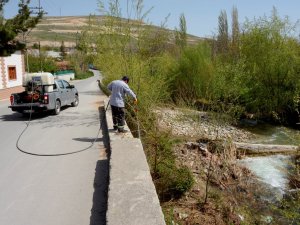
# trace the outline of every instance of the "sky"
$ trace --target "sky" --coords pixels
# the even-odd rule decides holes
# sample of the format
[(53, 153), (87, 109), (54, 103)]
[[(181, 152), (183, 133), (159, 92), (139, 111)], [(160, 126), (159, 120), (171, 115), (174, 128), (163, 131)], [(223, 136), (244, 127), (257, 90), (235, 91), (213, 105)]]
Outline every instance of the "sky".
[[(246, 18), (252, 20), (255, 18), (271, 15), (272, 8), (275, 7), (282, 18), (288, 16), (291, 22), (294, 23), (300, 18), (300, 0), (184, 0), (143, 0), (144, 12), (151, 10), (146, 18), (146, 22), (156, 25), (160, 25), (166, 20), (166, 27), (170, 29), (178, 28), (180, 15), (184, 14), (187, 24), (187, 32), (190, 34), (202, 37), (210, 37), (217, 33), (218, 23), (218, 17), (221, 11), (225, 10), (227, 14), (229, 24), (230, 26), (232, 8), (236, 7), (238, 11), (239, 21), (242, 25)], [(40, 1), (40, 6), (47, 12), (47, 16), (70, 16), (97, 15), (101, 15), (98, 5), (99, 0), (31, 0), (31, 6), (38, 7)], [(17, 8), (18, 0), (11, 0), (4, 6), (4, 18), (10, 18), (17, 14)], [(119, 0), (121, 5), (122, 13), (122, 17), (126, 18), (128, 17), (126, 0)], [(109, 0), (103, 0), (102, 2), (107, 3)], [(131, 3), (134, 0), (127, 0)]]

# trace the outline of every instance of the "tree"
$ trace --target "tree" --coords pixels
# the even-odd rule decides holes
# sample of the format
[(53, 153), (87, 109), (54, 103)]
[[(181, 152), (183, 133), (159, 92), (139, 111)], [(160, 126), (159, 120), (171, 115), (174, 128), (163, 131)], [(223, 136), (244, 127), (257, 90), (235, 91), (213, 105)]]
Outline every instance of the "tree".
[[(32, 12), (29, 7), (30, 0), (20, 0), (18, 7), (19, 7), (18, 14), (11, 19), (5, 20), (3, 17), (3, 6), (10, 0), (0, 0), (0, 56), (8, 56), (18, 50), (22, 50), (26, 47), (26, 43), (24, 43), (25, 38), (28, 31), (35, 27), (42, 17), (44, 13), (43, 10), (39, 12), (35, 18), (30, 16)], [(18, 40), (18, 35), (23, 35), (23, 40)]]
[(10, 0), (0, 0), (0, 12), (3, 12), (3, 6)]
[(236, 59), (238, 58), (239, 54), (239, 41), (240, 32), (238, 18), (238, 12), (236, 7), (233, 7), (232, 12), (232, 35), (231, 46), (231, 50), (232, 56)]
[(29, 61), (28, 67), (29, 65), (28, 71), (30, 68), (30, 72), (35, 72), (46, 71), (53, 72), (58, 70), (58, 66), (56, 65), (55, 60), (51, 58), (46, 56), (46, 54), (42, 52), (39, 56), (29, 55), (28, 56), (28, 63)]
[(219, 22), (218, 29), (217, 46), (217, 52), (219, 53), (226, 54), (228, 51), (229, 36), (228, 31), (228, 24), (227, 15), (226, 11), (221, 11), (221, 12), (218, 18), (218, 24)]
[(66, 49), (64, 42), (63, 40), (60, 47), (60, 56), (62, 57), (63, 61), (66, 57), (67, 56)]
[(184, 14), (181, 14), (180, 19), (180, 27), (178, 32), (176, 29), (176, 37), (175, 35), (176, 41), (176, 43), (182, 50), (185, 46), (186, 48), (187, 42), (187, 31), (186, 20)]
[(251, 23), (249, 22), (245, 24), (245, 32), (241, 38), (241, 55), (245, 60), (246, 69), (250, 72), (251, 76), (243, 80), (251, 90), (248, 94), (245, 99), (248, 109), (255, 113), (260, 113), (265, 116), (272, 116), (274, 120), (289, 119), (292, 117), (288, 114), (294, 109), (294, 102), (298, 97), (300, 88), (299, 77), (299, 61), (300, 57), (299, 52), (299, 43), (293, 34), (294, 26), (290, 24), (288, 18), (282, 19), (278, 16), (276, 9), (274, 8), (270, 17), (263, 17), (258, 19)]

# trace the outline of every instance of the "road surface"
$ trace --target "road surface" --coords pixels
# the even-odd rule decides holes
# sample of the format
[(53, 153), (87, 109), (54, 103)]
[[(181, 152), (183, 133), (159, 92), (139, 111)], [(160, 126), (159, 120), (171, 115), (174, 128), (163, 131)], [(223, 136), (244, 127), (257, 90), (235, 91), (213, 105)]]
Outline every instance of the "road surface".
[[(46, 114), (33, 116), (31, 123), (20, 138), (22, 132), (26, 127), (28, 119), (20, 114), (12, 112), (8, 107), (9, 101), (0, 101), (0, 225), (70, 225), (105, 224), (108, 163), (102, 138), (102, 131), (97, 138), (100, 126), (99, 107), (105, 97), (100, 91), (97, 84), (99, 77), (99, 72), (95, 72), (95, 76), (86, 80), (74, 82), (78, 90), (80, 101), (78, 107), (67, 107), (57, 116)], [(41, 155), (56, 155), (70, 153), (82, 150), (87, 149), (80, 153), (58, 156), (38, 156)], [(16, 141), (20, 137), (18, 145), (20, 150), (16, 147)], [(94, 145), (90, 147), (94, 140)]]

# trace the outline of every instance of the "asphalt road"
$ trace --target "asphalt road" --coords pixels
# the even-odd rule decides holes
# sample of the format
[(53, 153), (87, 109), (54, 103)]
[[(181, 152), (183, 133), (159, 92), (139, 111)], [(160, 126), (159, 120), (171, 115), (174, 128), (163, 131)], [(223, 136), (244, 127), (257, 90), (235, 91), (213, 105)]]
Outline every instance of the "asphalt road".
[[(22, 151), (18, 150), (16, 143), (21, 133), (26, 127), (29, 119), (20, 114), (12, 112), (8, 107), (10, 101), (0, 101), (0, 225), (72, 225), (105, 224), (108, 163), (102, 138), (102, 131), (97, 138), (100, 126), (100, 120), (99, 107), (105, 97), (100, 91), (97, 84), (99, 73), (95, 71), (95, 76), (86, 80), (73, 82), (78, 90), (80, 101), (78, 107), (65, 107), (58, 116), (46, 114), (33, 116), (30, 124), (19, 140), (19, 147)], [(59, 156), (37, 156), (41, 154), (51, 155), (71, 153), (87, 148), (87, 150), (74, 154)], [(27, 154), (21, 151), (32, 153)], [(94, 140), (94, 145), (90, 147)]]

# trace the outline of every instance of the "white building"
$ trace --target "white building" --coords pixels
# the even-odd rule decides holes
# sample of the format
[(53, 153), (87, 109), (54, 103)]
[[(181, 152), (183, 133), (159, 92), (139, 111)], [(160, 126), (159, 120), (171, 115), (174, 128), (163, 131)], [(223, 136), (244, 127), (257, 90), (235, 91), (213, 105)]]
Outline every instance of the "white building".
[(22, 86), (22, 82), (25, 74), (25, 65), (24, 56), (22, 52), (18, 51), (16, 52), (10, 56), (4, 57), (0, 57), (0, 100), (7, 99), (12, 94), (10, 93), (20, 92), (24, 90)]

